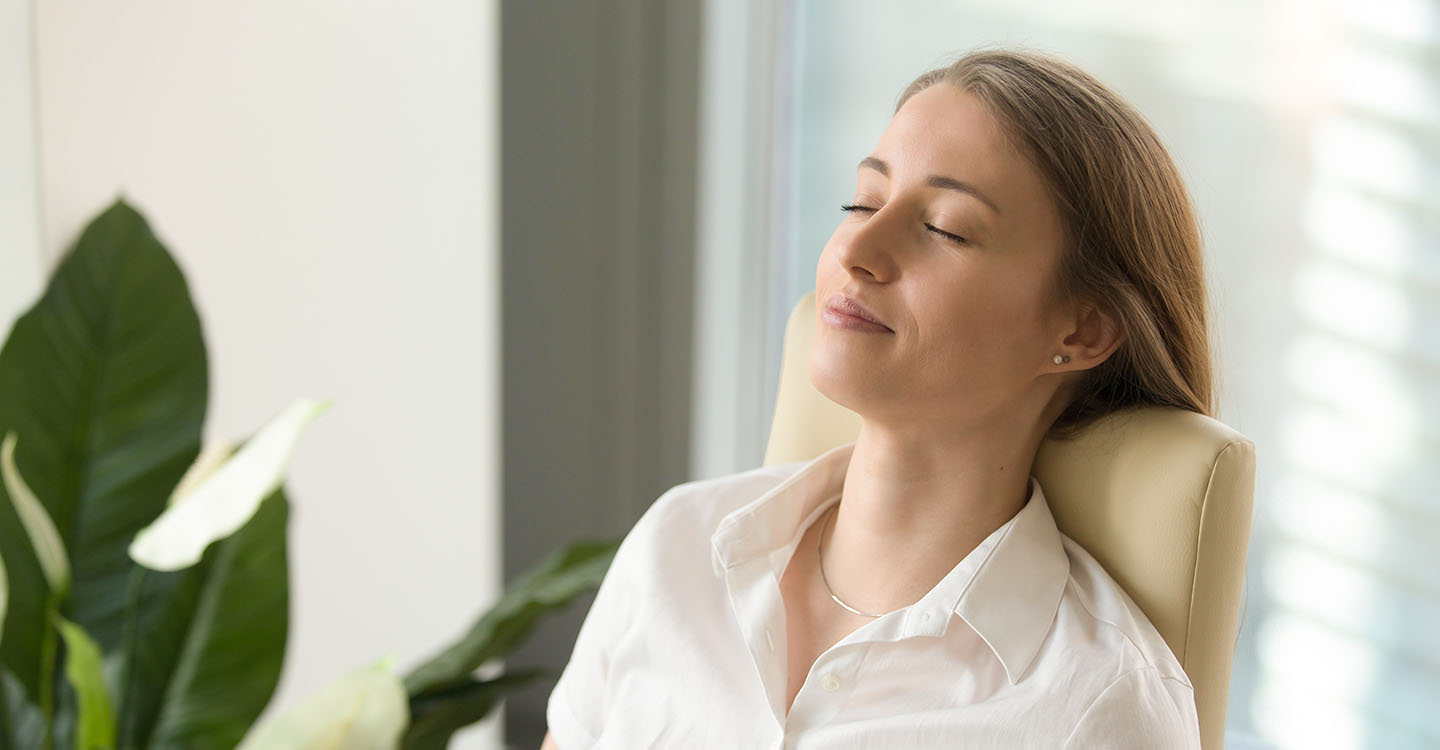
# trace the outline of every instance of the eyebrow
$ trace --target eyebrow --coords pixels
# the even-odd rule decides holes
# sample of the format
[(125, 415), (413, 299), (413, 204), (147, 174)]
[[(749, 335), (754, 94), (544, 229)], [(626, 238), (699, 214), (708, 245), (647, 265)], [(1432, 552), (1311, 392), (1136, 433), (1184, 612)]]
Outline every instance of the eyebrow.
[[(1002, 214), (997, 205), (972, 184), (940, 175), (931, 175), (925, 179), (925, 184), (932, 187), (954, 190), (968, 194), (982, 202), (998, 215)], [(876, 157), (866, 156), (859, 164), (859, 168), (870, 168), (888, 177), (890, 173), (888, 164)]]

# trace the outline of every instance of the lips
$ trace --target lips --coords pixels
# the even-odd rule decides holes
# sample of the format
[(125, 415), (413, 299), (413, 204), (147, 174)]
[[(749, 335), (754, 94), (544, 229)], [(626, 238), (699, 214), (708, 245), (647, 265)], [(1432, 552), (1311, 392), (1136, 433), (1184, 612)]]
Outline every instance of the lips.
[(884, 327), (888, 330), (892, 330), (886, 323), (856, 300), (838, 291), (830, 297), (826, 308), (842, 314), (857, 317)]

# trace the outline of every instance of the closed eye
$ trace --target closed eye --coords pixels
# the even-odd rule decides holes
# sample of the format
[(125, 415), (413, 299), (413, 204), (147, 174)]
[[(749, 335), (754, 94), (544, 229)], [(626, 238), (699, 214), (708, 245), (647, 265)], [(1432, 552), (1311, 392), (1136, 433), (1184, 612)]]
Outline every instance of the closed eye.
[[(943, 238), (958, 244), (965, 244), (966, 240), (961, 236), (942, 230), (935, 226), (927, 223), (925, 226), (927, 230)], [(860, 212), (865, 213), (875, 213), (878, 209), (871, 207), (854, 204), (842, 204), (840, 208), (843, 212), (850, 213)]]
[(961, 244), (965, 244), (966, 240), (964, 238), (954, 234), (940, 229), (930, 224), (925, 224), (926, 228), (930, 231), (948, 240)]

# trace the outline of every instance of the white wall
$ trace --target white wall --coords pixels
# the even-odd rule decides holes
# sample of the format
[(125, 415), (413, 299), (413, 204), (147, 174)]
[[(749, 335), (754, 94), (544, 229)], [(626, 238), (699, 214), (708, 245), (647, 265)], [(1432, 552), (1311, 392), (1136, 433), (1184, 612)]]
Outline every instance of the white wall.
[[(271, 711), (307, 695), (335, 676), (392, 652), (405, 668), (460, 633), (499, 593), (499, 279), (497, 211), (498, 10), (496, 0), (416, 4), (322, 0), (280, 3), (137, 0), (115, 4), (52, 0), (35, 9), (42, 243), (49, 267), (91, 217), (122, 193), (146, 215), (186, 271), (209, 344), (213, 380), (206, 436), (244, 437), (296, 396), (333, 397), (333, 406), (305, 435), (291, 465), (292, 626), (285, 668)], [(456, 747), (499, 747), (500, 728), (494, 716)]]
[(29, 0), (9, 0), (0, 3), (0, 343), (5, 340), (14, 318), (32, 304), (40, 289), (40, 256), (36, 202), (35, 147), (31, 31), (32, 9)]

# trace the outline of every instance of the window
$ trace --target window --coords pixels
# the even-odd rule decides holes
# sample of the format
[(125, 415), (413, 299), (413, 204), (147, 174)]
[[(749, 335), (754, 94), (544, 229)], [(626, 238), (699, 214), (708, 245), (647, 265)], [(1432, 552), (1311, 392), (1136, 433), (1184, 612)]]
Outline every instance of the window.
[[(1152, 2), (1101, 0), (1016, 4), (992, 0), (875, 3), (862, 0), (795, 0), (782, 15), (774, 135), (772, 298), (767, 328), (781, 329), (791, 306), (813, 286), (816, 261), (853, 189), (854, 165), (875, 143), (903, 86), (919, 73), (975, 46), (990, 43), (1023, 44), (1072, 59), (1127, 97), (1150, 119), (1172, 150), (1192, 191), (1205, 233), (1223, 421), (1252, 437), (1260, 448), (1247, 598), (1230, 690), (1230, 747), (1416, 748), (1440, 743), (1440, 512), (1440, 122), (1440, 5), (1422, 0)], [(781, 344), (772, 336), (768, 354), (772, 375)]]

